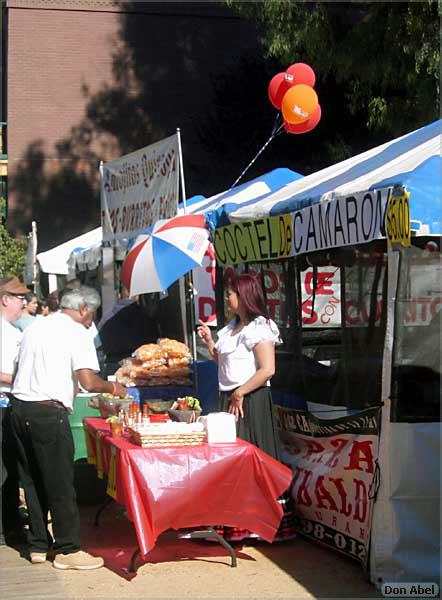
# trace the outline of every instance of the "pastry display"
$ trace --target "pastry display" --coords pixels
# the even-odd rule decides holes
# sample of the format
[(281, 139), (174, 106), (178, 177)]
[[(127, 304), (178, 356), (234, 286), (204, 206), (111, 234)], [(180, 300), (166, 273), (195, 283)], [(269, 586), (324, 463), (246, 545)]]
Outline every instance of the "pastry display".
[(179, 341), (167, 338), (162, 338), (155, 344), (151, 343), (142, 345), (134, 351), (132, 357), (125, 358), (120, 363), (120, 367), (115, 374), (116, 380), (123, 385), (130, 387), (177, 385), (192, 386), (191, 373), (191, 353), (187, 345)]

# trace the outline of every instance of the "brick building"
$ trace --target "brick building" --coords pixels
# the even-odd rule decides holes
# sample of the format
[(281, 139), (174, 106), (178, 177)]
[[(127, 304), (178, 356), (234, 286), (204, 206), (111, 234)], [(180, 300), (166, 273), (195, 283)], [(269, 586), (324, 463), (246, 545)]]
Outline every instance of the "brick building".
[(3, 77), (6, 97), (3, 109), (8, 125), (7, 150), (8, 154), (9, 204), (8, 227), (15, 231), (28, 232), (32, 219), (37, 221), (39, 232), (39, 251), (43, 250), (99, 225), (99, 196), (98, 173), (99, 161), (112, 159), (171, 135), (177, 127), (181, 127), (187, 195), (216, 193), (230, 185), (265, 138), (274, 116), (269, 112), (263, 120), (261, 108), (266, 105), (266, 87), (271, 71), (259, 57), (262, 53), (254, 27), (236, 16), (220, 3), (164, 3), (103, 0), (7, 0), (2, 28), (7, 44), (3, 57)]

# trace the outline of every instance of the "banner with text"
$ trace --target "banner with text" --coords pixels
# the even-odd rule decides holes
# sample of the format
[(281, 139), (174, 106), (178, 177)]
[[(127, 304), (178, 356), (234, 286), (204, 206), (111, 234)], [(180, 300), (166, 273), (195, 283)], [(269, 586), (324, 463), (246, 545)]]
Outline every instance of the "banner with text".
[(319, 419), (307, 412), (277, 406), (278, 426), (283, 449), (282, 461), (293, 466), (293, 478), (291, 492), (296, 508), (296, 520), (299, 531), (312, 539), (335, 549), (361, 562), (366, 560), (371, 526), (372, 506), (378, 480), (377, 468), (379, 424), (379, 408), (369, 409), (355, 415), (333, 420)]
[(385, 238), (385, 216), (387, 203), (391, 193), (391, 187), (377, 190), (364, 192), (348, 196), (339, 197), (325, 202), (318, 203), (291, 213), (293, 221), (293, 255), (297, 255), (332, 248), (367, 243), (376, 239)]
[(214, 233), (214, 244), (218, 266), (222, 266), (252, 262), (269, 261), (307, 253), (339, 247), (367, 243), (376, 239), (385, 238), (386, 234), (385, 223), (386, 209), (392, 188), (384, 188), (378, 190), (363, 192), (349, 196), (337, 197), (325, 202), (320, 202), (286, 215), (281, 215), (233, 224), (216, 229)]
[(411, 241), (411, 235), (410, 212), (409, 200), (410, 194), (403, 189), (400, 194), (394, 191), (388, 201), (385, 221), (387, 238), (390, 245), (398, 243), (405, 247), (410, 247)]
[(178, 137), (177, 134), (115, 160), (103, 164), (101, 176), (101, 196), (102, 200), (101, 217), (104, 241), (134, 237), (161, 219), (173, 217), (177, 212), (179, 188), (179, 160)]
[(290, 214), (270, 217), (247, 222), (237, 223), (215, 229), (214, 234), (214, 244), (218, 265), (221, 266), (244, 263), (274, 260), (291, 256), (292, 252), (292, 228)]
[(211, 326), (217, 326), (215, 290), (216, 278), (216, 265), (215, 252), (212, 244), (210, 242), (204, 256), (201, 267), (198, 267), (192, 270), (194, 295), (195, 317), (196, 321), (201, 320)]

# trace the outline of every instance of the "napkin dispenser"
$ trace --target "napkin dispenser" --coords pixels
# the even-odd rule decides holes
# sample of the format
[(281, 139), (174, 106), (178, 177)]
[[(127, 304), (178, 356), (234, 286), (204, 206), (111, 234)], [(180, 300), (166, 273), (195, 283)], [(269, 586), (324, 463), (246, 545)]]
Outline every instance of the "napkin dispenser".
[(201, 417), (197, 420), (202, 421), (207, 432), (208, 443), (232, 443), (236, 442), (236, 424), (234, 415), (226, 412), (219, 412), (217, 413), (209, 413), (207, 416)]

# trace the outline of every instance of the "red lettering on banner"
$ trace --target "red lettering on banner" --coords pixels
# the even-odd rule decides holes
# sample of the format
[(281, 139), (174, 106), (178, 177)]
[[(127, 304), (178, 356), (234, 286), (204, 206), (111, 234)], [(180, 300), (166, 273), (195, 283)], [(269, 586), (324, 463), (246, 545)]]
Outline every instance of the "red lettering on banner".
[[(308, 458), (312, 456), (314, 454), (318, 454), (323, 453), (325, 449), (324, 446), (313, 440), (306, 440), (305, 444), (306, 442), (307, 451), (304, 458)], [(321, 454), (318, 459), (311, 461), (314, 462), (321, 462), (321, 460), (322, 454)]]
[(360, 528), (359, 532), (359, 536), (361, 539), (365, 539), (365, 529), (361, 528)]
[[(351, 325), (355, 325), (359, 323), (360, 321), (357, 304), (355, 301), (351, 300), (346, 303), (345, 310), (345, 315), (346, 323), (347, 323)], [(352, 308), (356, 310), (356, 316), (351, 316), (350, 312)]]
[(430, 310), (432, 318), (433, 317), (438, 313), (440, 309), (437, 307), (442, 303), (442, 299), (440, 297), (436, 297), (431, 303)]
[(350, 526), (348, 520), (346, 523), (345, 532), (351, 534)]
[(328, 304), (324, 307), (324, 312), (321, 316), (321, 323), (327, 325), (338, 309), (338, 305), (340, 304), (340, 300), (334, 296), (329, 299)]
[[(333, 498), (329, 492), (324, 486), (324, 476), (320, 475), (317, 479), (314, 492), (316, 497), (317, 504), (319, 508), (327, 508), (333, 511), (338, 511), (338, 508)], [(328, 508), (325, 501), (329, 503)]]
[(307, 325), (311, 325), (315, 323), (318, 319), (318, 317), (315, 311), (312, 312), (313, 304), (311, 300), (306, 300), (302, 305), (302, 312), (308, 315), (308, 317), (302, 317), (302, 320), (303, 324)]
[[(278, 282), (277, 275), (271, 270), (267, 269), (262, 271), (263, 275), (265, 292), (268, 294), (270, 293), (274, 293), (278, 288)], [(269, 285), (268, 280), (270, 280), (270, 284)]]
[(275, 320), (276, 310), (276, 309), (279, 305), (279, 300), (277, 299), (273, 299), (267, 298), (267, 307), (269, 311), (269, 315), (272, 320)]
[(349, 516), (351, 514), (352, 508), (351, 502), (347, 504), (347, 493), (343, 484), (343, 478), (333, 478), (329, 477), (330, 481), (334, 484), (338, 492), (340, 498), (341, 504), (339, 511), (339, 513), (345, 516)]
[(367, 497), (367, 492), (366, 487), (364, 481), (357, 479), (353, 479), (356, 487), (355, 510), (354, 514), (353, 519), (361, 522), (365, 522), (367, 514), (367, 504), (368, 506)]
[(336, 516), (333, 516), (332, 519), (332, 525), (330, 526), (335, 527), (337, 526), (337, 520)]
[(295, 469), (293, 477), (292, 485), (293, 487), (294, 488), (300, 476), (303, 469), (300, 468), (296, 466)]
[(404, 314), (404, 322), (407, 323), (411, 322), (416, 321), (417, 315), (417, 305), (416, 300), (409, 300), (406, 304)]
[[(331, 287), (327, 287), (333, 285), (333, 278), (334, 272), (321, 271), (317, 273), (317, 278), (316, 295), (333, 295), (334, 291)], [(308, 294), (315, 294), (314, 290), (311, 284), (313, 280), (314, 275), (312, 271), (308, 271), (305, 276), (305, 289)]]
[(315, 511), (315, 515), (317, 519), (318, 520), (322, 521), (323, 519), (322, 513), (319, 511)]
[(199, 318), (204, 322), (206, 322), (214, 319), (216, 310), (216, 303), (212, 298), (208, 297), (198, 297), (198, 310)]
[(351, 449), (349, 459), (349, 464), (343, 470), (357, 470), (361, 471), (365, 469), (363, 469), (360, 463), (366, 463), (367, 467), (366, 466), (365, 472), (373, 474), (374, 470), (372, 448), (372, 441), (361, 441), (363, 442), (354, 441)]
[(421, 297), (417, 299), (419, 300), (418, 301), (421, 305), (421, 318), (422, 322), (426, 322), (427, 318), (427, 310), (428, 306), (430, 303), (430, 298), (425, 297)]
[(297, 504), (301, 505), (312, 506), (312, 499), (308, 493), (307, 488), (311, 479), (313, 474), (312, 471), (301, 469), (304, 473), (304, 476), (298, 489), (297, 496), (296, 500)]
[(330, 457), (326, 463), (327, 466), (333, 467), (337, 466), (338, 462), (337, 456), (341, 453), (343, 448), (348, 444), (348, 440), (341, 438), (337, 438), (329, 440), (331, 445), (337, 449), (332, 453)]

